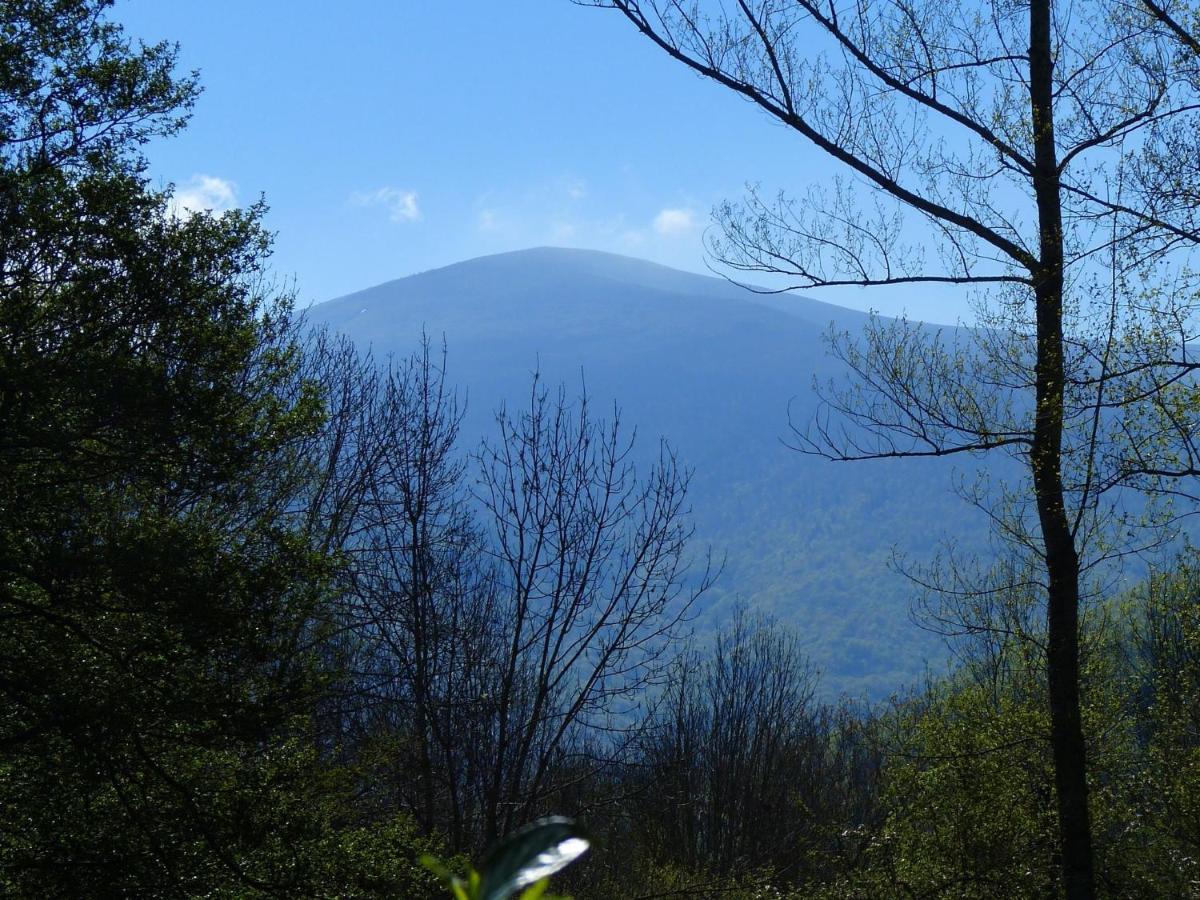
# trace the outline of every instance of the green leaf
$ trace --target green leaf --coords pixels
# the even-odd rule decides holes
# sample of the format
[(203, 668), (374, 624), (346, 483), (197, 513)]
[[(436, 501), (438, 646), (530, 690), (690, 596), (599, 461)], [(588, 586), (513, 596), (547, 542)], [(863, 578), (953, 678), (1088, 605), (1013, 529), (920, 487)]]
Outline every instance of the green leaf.
[(589, 843), (582, 830), (571, 820), (553, 816), (522, 827), (499, 843), (489, 854), (484, 863), (478, 900), (505, 900), (518, 890), (538, 883), (571, 863), (588, 849)]
[[(457, 900), (474, 900), (475, 892), (469, 890), (462, 880), (449, 871), (437, 858), (429, 854), (424, 854), (419, 858), (420, 864), (439, 877), (452, 891)], [(470, 872), (472, 883), (477, 884), (478, 876), (476, 872)]]

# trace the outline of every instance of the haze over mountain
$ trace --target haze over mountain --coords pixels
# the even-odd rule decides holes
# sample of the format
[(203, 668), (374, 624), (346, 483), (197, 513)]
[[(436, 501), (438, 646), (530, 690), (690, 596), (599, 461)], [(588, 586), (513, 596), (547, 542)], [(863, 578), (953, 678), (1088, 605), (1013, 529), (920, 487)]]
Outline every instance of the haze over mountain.
[(590, 251), (543, 248), (480, 258), (386, 283), (311, 308), (309, 319), (345, 333), (378, 354), (409, 354), (423, 331), (448, 343), (448, 379), (467, 393), (466, 444), (489, 432), (495, 407), (528, 399), (531, 372), (537, 370), (548, 383), (563, 381), (574, 395), (584, 381), (597, 413), (619, 404), (624, 424), (638, 428), (639, 444), (652, 451), (664, 435), (694, 473), (691, 492), (697, 555), (708, 545), (728, 562), (717, 586), (706, 598), (695, 627), (704, 632), (739, 598), (797, 627), (824, 673), (826, 688), (879, 695), (908, 683), (943, 652), (938, 641), (909, 622), (910, 583), (887, 566), (894, 549), (918, 559), (929, 557), (939, 539), (952, 535), (970, 546), (982, 546), (984, 523), (952, 491), (955, 467), (939, 460), (833, 463), (800, 454), (784, 445), (790, 419), (803, 424), (816, 408), (812, 380), (839, 376), (842, 364), (827, 355), (823, 337), (830, 327), (853, 331), (865, 324), (866, 315), (799, 296), (765, 299), (720, 279), (685, 273), (635, 259)]

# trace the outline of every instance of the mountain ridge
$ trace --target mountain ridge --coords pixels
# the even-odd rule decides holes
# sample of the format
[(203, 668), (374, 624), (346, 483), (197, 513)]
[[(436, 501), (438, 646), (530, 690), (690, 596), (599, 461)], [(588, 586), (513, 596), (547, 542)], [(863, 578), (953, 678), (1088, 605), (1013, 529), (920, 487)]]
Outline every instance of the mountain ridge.
[(799, 317), (812, 322), (843, 320), (865, 322), (870, 314), (814, 299), (800, 293), (788, 293), (789, 301), (766, 302), (766, 297), (781, 298), (777, 292), (759, 292), (755, 286), (737, 283), (715, 276), (675, 269), (659, 263), (625, 255), (590, 249), (541, 246), (491, 254), (425, 270), (390, 280), (316, 304), (312, 307), (355, 302), (392, 290), (402, 284), (416, 285), (452, 272), (465, 272), (473, 269), (529, 265), (561, 267), (570, 263), (572, 277), (583, 272), (616, 284), (651, 288), (679, 296), (704, 296), (738, 301), (779, 314)]
[(894, 550), (916, 557), (931, 555), (941, 533), (981, 547), (986, 530), (969, 522), (966, 507), (951, 491), (954, 468), (935, 460), (882, 461), (848, 466), (808, 457), (785, 448), (789, 413), (802, 422), (817, 410), (812, 383), (845, 376), (844, 366), (824, 351), (828, 328), (855, 331), (869, 319), (866, 314), (798, 296), (794, 314), (755, 302), (750, 292), (726, 281), (599, 251), (536, 248), (466, 261), (383, 283), (308, 309), (311, 322), (330, 326), (380, 353), (409, 354), (423, 332), (447, 340), (449, 381), (463, 388), (470, 402), (463, 429), (468, 443), (488, 433), (496, 406), (528, 397), (529, 373), (537, 370), (545, 383), (564, 382), (570, 393), (583, 379), (598, 408), (615, 401), (643, 439), (663, 434), (693, 473), (691, 495), (698, 550), (707, 544), (729, 560), (724, 575), (704, 605), (697, 627), (707, 632), (735, 602), (745, 602), (797, 627), (826, 676), (828, 690), (881, 696), (920, 676), (927, 662), (945, 657), (937, 640), (913, 627), (907, 613), (911, 586), (888, 567)]

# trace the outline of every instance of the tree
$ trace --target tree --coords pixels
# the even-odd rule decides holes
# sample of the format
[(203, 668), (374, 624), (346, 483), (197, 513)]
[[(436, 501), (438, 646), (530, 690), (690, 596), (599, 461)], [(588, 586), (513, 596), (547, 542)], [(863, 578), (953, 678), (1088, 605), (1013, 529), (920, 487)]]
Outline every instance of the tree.
[[(807, 449), (838, 460), (1009, 451), (1025, 465), (1027, 489), (1005, 495), (997, 523), (1037, 558), (1047, 627), (1047, 691), (1063, 886), (1069, 898), (1094, 897), (1095, 877), (1079, 687), (1079, 619), (1089, 537), (1117, 505), (1112, 493), (1122, 484), (1169, 494), (1173, 480), (1196, 473), (1188, 411), (1195, 408), (1187, 350), (1190, 297), (1186, 255), (1196, 246), (1193, 147), (1182, 139), (1195, 124), (1196, 83), (1180, 44), (1180, 5), (1093, 3), (1087, 13), (1047, 0), (1016, 4), (895, 0), (879, 4), (764, 0), (713, 2), (599, 0), (594, 5), (614, 8), (671, 57), (750, 101), (843, 166), (852, 180), (793, 201), (770, 202), (753, 190), (744, 204), (723, 205), (713, 255), (737, 271), (781, 273), (796, 287), (952, 285), (972, 288), (1003, 314), (973, 336), (969, 354), (906, 324), (878, 323), (862, 347), (840, 344), (863, 388), (832, 397), (840, 425), (822, 421), (802, 439)], [(1023, 496), (1033, 502), (1027, 515), (1008, 515)], [(933, 260), (920, 250), (926, 240), (938, 249)]]
[(323, 332), (314, 336), (308, 362), (312, 379), (330, 399), (330, 421), (311, 452), (319, 473), (306, 515), (317, 541), (347, 560), (336, 587), (333, 655), (346, 675), (326, 716), (334, 743), (381, 764), (367, 793), (377, 805), (409, 810), (423, 829), (445, 833), (455, 848), (478, 844), (479, 797), (472, 789), (471, 748), (478, 744), (478, 698), (487, 695), (495, 675), (495, 657), (504, 629), (467, 489), (466, 460), (457, 445), (461, 408), (444, 375), (445, 353), (437, 364), (426, 338), (414, 355), (380, 364), (346, 340)]
[(817, 702), (817, 674), (802, 652), (797, 636), (771, 621), (758, 618), (739, 608), (715, 639), (709, 652), (683, 654), (645, 735), (639, 742), (636, 771), (645, 785), (633, 805), (639, 841), (652, 846), (659, 859), (692, 874), (694, 878), (768, 876), (776, 883), (809, 884), (826, 880), (838, 866), (847, 835), (873, 823), (874, 754), (862, 738), (867, 726), (846, 709)]
[(497, 416), (498, 438), (482, 445), (477, 496), (483, 509), (504, 631), (491, 712), (493, 742), (480, 747), (486, 755), (485, 834), (491, 839), (509, 830), (567, 784), (604, 771), (630, 747), (637, 734), (638, 712), (650, 691), (665, 681), (673, 645), (694, 602), (712, 583), (711, 567), (692, 575), (685, 547), (692, 531), (686, 517), (687, 477), (664, 442), (656, 459), (639, 477), (632, 436), (624, 435), (616, 408), (610, 421), (593, 419), (586, 396), (571, 404), (562, 388), (551, 396), (535, 377), (528, 406), (514, 414), (502, 409)]
[(174, 47), (132, 45), (105, 16), (106, 0), (21, 0), (0, 10), (0, 469), (0, 886), (8, 893), (63, 896), (204, 893), (235, 884), (240, 890), (281, 891), (304, 880), (294, 846), (319, 835), (327, 811), (307, 721), (324, 676), (311, 648), (332, 560), (310, 544), (290, 511), (307, 483), (302, 447), (323, 420), (320, 398), (296, 379), (296, 342), (286, 296), (273, 292), (263, 273), (270, 240), (260, 224), (262, 209), (186, 217), (171, 214), (168, 195), (148, 187), (140, 145), (181, 128), (197, 89), (194, 76), (176, 76)]
[(478, 850), (539, 812), (566, 790), (611, 768), (637, 732), (646, 691), (664, 680), (672, 647), (693, 601), (711, 579), (688, 574), (685, 476), (666, 447), (643, 472), (635, 466), (633, 438), (623, 433), (617, 416), (607, 424), (593, 418), (585, 397), (572, 404), (563, 391), (551, 395), (536, 378), (526, 407), (496, 414), (497, 436), (470, 454), (457, 446), (461, 408), (427, 339), (411, 357), (378, 364), (342, 339), (317, 336), (308, 376), (330, 400), (330, 424), (311, 451), (318, 473), (307, 516), (315, 543), (335, 549), (348, 563), (337, 582), (332, 633), (339, 635), (334, 653), (348, 673), (326, 715), (329, 740), (370, 772), (363, 802), (381, 812), (409, 811), (425, 830), (444, 833), (454, 849)]
[(1150, 830), (1140, 861), (1149, 881), (1158, 884), (1163, 895), (1195, 894), (1200, 860), (1200, 616), (1200, 596), (1197, 592), (1198, 567), (1195, 551), (1182, 555), (1172, 569), (1152, 575), (1134, 594), (1128, 655), (1133, 661), (1135, 713), (1144, 760), (1144, 774), (1137, 784), (1135, 815)]

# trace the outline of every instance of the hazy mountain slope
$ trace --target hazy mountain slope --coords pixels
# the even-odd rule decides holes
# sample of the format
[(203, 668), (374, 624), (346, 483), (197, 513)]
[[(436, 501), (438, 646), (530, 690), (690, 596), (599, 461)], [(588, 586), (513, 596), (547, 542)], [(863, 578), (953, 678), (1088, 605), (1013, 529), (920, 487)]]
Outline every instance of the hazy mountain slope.
[(468, 435), (486, 433), (495, 405), (528, 397), (529, 375), (536, 367), (548, 381), (565, 380), (574, 392), (584, 378), (597, 409), (607, 411), (615, 399), (647, 448), (664, 434), (695, 472), (692, 493), (698, 548), (708, 543), (729, 562), (696, 627), (706, 629), (737, 596), (800, 627), (832, 687), (880, 694), (919, 674), (926, 654), (940, 656), (939, 645), (908, 622), (908, 584), (886, 568), (894, 547), (919, 557), (928, 555), (936, 539), (950, 533), (978, 545), (981, 521), (951, 492), (953, 467), (936, 461), (838, 464), (803, 456), (784, 447), (789, 412), (802, 423), (813, 411), (812, 380), (838, 374), (838, 363), (826, 356), (822, 337), (830, 323), (854, 331), (866, 320), (862, 314), (796, 296), (786, 311), (765, 305), (735, 285), (627, 258), (588, 251), (541, 249), (482, 258), (387, 283), (312, 308), (309, 316), (383, 352), (409, 353), (423, 330), (448, 342), (450, 378), (469, 392)]

